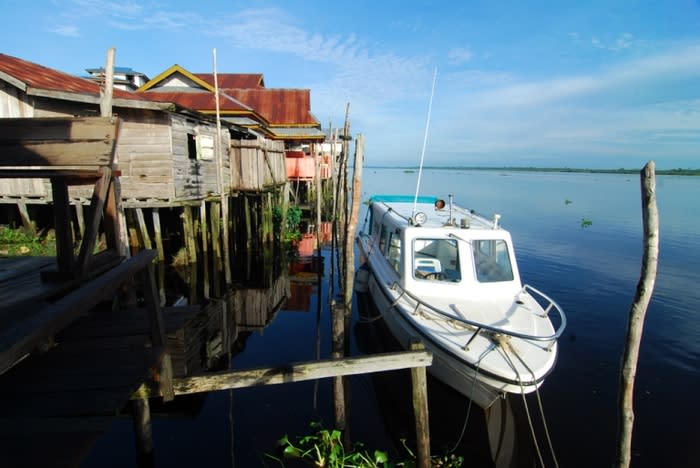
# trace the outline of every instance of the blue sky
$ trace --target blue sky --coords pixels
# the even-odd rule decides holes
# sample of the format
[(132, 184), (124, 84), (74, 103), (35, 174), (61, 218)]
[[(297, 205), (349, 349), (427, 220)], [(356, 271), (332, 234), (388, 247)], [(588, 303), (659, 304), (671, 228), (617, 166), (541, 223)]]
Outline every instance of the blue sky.
[(660, 168), (700, 168), (700, 0), (630, 1), (500, 1), (494, 0), (450, 2), (408, 1), (271, 1), (65, 0), (4, 0), (0, 51), (70, 73), (83, 75), (85, 69), (104, 65), (107, 48), (116, 47), (116, 65), (129, 67), (153, 77), (176, 63), (195, 73), (212, 71), (212, 49), (217, 49), (218, 72), (263, 73), (268, 87), (311, 89), (312, 111), (324, 125), (342, 126), (346, 104), (350, 104), (351, 131), (364, 134), (367, 165), (416, 165), (420, 162), (434, 70), (437, 76), (425, 156), (426, 165), (585, 167), (592, 168), (640, 168), (650, 159)]

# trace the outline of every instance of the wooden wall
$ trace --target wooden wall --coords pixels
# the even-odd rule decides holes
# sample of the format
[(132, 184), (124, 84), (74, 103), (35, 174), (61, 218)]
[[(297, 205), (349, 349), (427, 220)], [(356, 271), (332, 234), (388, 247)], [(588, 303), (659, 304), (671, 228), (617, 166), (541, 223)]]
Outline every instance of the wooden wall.
[(231, 140), (231, 191), (265, 191), (275, 187), (279, 187), (287, 182), (287, 175), (285, 161), (284, 142), (260, 138), (251, 140)]
[[(122, 120), (116, 152), (123, 199), (137, 202), (155, 200), (170, 202), (181, 200), (194, 200), (219, 194), (219, 178), (225, 188), (230, 187), (231, 172), (229, 162), (230, 136), (228, 131), (222, 130), (221, 178), (217, 177), (217, 171), (220, 164), (217, 160), (215, 142), (217, 131), (215, 123), (188, 115), (171, 112), (117, 107), (114, 111)], [(84, 115), (97, 115), (99, 110), (96, 104), (27, 96), (16, 88), (0, 81), (0, 117), (42, 117)], [(1, 179), (0, 184), (0, 202), (10, 203), (19, 198), (31, 203), (45, 203), (52, 199), (49, 180), (35, 179)], [(91, 196), (90, 187), (70, 187), (71, 198), (88, 202)]]

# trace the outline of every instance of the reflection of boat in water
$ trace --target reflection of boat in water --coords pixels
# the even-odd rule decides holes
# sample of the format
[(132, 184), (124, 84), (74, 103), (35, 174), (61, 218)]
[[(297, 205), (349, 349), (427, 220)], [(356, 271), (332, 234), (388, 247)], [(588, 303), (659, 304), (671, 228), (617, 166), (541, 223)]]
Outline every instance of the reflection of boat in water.
[[(399, 196), (375, 196), (370, 201), (365, 224), (357, 238), (361, 258), (368, 274), (366, 285), (389, 329), (405, 348), (412, 339), (419, 338), (435, 358), (429, 372), (482, 407), (487, 409), (502, 395), (509, 393), (530, 393), (537, 389), (554, 367), (557, 354), (557, 339), (563, 331), (566, 321), (563, 311), (553, 300), (531, 286), (521, 284), (510, 233), (500, 227), (498, 214), (490, 220), (455, 205), (433, 197)], [(556, 330), (550, 314), (560, 323)]]

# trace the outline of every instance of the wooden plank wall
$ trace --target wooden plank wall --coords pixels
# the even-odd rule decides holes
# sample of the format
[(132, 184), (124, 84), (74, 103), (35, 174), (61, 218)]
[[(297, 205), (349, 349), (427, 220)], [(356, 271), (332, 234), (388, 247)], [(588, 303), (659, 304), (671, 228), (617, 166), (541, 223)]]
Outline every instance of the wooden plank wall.
[(231, 140), (231, 191), (266, 191), (272, 188), (282, 185), (287, 182), (284, 147), (284, 142), (259, 138), (255, 140)]
[(175, 188), (172, 152), (172, 142), (169, 115), (164, 113), (139, 111), (137, 115), (129, 115), (123, 119), (117, 149), (117, 163), (121, 173), (121, 179), (122, 198), (127, 199), (171, 199), (175, 197)]
[[(217, 134), (216, 124), (208, 122), (199, 121), (176, 114), (171, 114), (172, 142), (172, 157), (174, 169), (175, 198), (200, 198), (205, 196), (219, 194), (218, 186), (216, 153), (214, 144)], [(198, 145), (207, 146), (202, 148), (198, 159), (190, 159), (188, 151), (187, 134), (197, 135)], [(227, 132), (221, 132), (224, 139), (223, 148), (228, 148)], [(228, 154), (223, 154), (222, 160), (228, 160)]]

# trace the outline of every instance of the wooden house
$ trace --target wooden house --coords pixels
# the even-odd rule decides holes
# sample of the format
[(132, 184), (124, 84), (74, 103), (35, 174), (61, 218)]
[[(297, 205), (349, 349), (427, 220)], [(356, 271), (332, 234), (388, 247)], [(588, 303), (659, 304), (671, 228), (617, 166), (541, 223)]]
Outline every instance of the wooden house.
[[(285, 180), (312, 180), (315, 176), (315, 166), (310, 146), (324, 142), (325, 137), (320, 124), (310, 111), (310, 89), (284, 89), (266, 88), (262, 74), (217, 74), (218, 87), (213, 74), (190, 72), (178, 65), (174, 65), (141, 87), (138, 91), (155, 98), (175, 102), (183, 106), (195, 109), (204, 114), (212, 115), (217, 112), (215, 94), (219, 92), (219, 113), (223, 121), (241, 126), (265, 137), (267, 143), (247, 141), (232, 145), (232, 174), (233, 188), (243, 190), (260, 190)], [(255, 181), (255, 175), (266, 167), (270, 168), (260, 187), (255, 184), (251, 188), (247, 185)], [(295, 148), (306, 148), (305, 156), (311, 157), (306, 160), (299, 160), (293, 152)], [(329, 169), (322, 172), (328, 178), (332, 174)], [(235, 172), (239, 163), (240, 171)]]
[[(221, 134), (221, 158), (217, 153), (217, 124), (212, 118), (172, 102), (156, 100), (150, 96), (114, 89), (113, 94), (113, 113), (122, 120), (116, 151), (116, 159), (121, 175), (122, 198), (130, 203), (153, 202), (175, 203), (201, 199), (219, 194), (230, 185), (229, 152), (231, 138), (242, 138), (248, 131), (229, 124)], [(0, 54), (0, 117), (54, 117), (99, 115), (100, 84), (4, 54)], [(43, 203), (52, 196), (45, 180), (0, 180), (0, 202), (13, 203), (19, 198), (26, 203)], [(70, 196), (78, 199), (86, 195), (77, 189)]]

